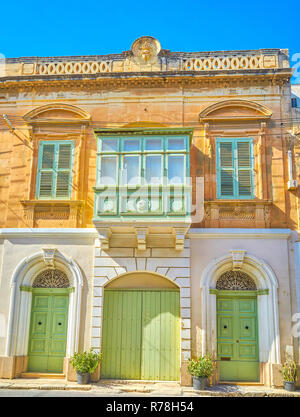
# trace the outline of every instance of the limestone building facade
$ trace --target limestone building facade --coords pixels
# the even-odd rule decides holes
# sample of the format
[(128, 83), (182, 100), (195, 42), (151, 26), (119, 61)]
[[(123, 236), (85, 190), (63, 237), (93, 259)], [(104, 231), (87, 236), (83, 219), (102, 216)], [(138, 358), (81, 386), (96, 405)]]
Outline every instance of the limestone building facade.
[(186, 367), (189, 358), (210, 352), (218, 365), (214, 381), (257, 382), (270, 386), (281, 386), (280, 364), (289, 356), (299, 363), (299, 337), (295, 332), (295, 315), (299, 310), (299, 188), (294, 174), (298, 175), (296, 150), (290, 147), (291, 91), (288, 50), (275, 49), (211, 52), (174, 52), (162, 48), (158, 39), (146, 36), (136, 40), (128, 51), (104, 56), (23, 58), (7, 59), (0, 83), (0, 193), (1, 197), (0, 236), (0, 377), (15, 378), (25, 374), (58, 374), (71, 380), (76, 377), (68, 359), (75, 352), (91, 348), (103, 352), (103, 362), (92, 378), (177, 381), (184, 385), (192, 383)]

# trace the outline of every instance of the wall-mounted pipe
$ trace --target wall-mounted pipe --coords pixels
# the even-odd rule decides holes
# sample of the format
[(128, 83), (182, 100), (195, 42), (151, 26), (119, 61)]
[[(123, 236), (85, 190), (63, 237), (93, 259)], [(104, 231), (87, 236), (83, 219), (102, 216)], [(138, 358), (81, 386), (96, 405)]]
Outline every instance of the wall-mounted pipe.
[(291, 191), (297, 189), (298, 185), (298, 184), (297, 180), (294, 179), (293, 174), (293, 157), (292, 150), (296, 136), (291, 130), (289, 133), (291, 138), (288, 153), (288, 178), (287, 189)]

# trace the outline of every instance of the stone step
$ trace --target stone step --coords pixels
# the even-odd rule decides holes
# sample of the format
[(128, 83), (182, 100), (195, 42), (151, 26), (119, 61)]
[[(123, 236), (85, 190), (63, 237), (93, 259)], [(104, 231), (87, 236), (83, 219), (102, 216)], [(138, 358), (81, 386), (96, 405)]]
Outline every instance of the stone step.
[(29, 372), (24, 372), (26, 373), (21, 373), (21, 378), (34, 379), (32, 378), (41, 379), (41, 378), (48, 379), (65, 379), (66, 377), (66, 375), (65, 374), (57, 373), (47, 373)]

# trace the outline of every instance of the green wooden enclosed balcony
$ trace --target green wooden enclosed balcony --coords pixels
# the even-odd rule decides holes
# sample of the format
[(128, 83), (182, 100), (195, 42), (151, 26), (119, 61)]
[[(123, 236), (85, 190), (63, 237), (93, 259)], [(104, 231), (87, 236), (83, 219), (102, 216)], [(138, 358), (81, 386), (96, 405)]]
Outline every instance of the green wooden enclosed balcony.
[(191, 207), (190, 159), (190, 145), (192, 133), (192, 129), (168, 129), (164, 128), (154, 129), (143, 128), (129, 129), (117, 130), (107, 129), (94, 131), (97, 138), (97, 173), (95, 190), (94, 213), (93, 221), (96, 227), (132, 226), (139, 225), (152, 227), (156, 224), (161, 226), (174, 227), (186, 226), (190, 225)]

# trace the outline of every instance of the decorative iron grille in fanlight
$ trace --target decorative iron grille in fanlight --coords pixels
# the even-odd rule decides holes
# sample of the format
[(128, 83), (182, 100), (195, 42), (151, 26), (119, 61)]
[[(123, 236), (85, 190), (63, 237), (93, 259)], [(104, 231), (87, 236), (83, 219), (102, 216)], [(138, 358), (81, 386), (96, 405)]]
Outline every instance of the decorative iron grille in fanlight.
[(70, 287), (70, 283), (65, 273), (60, 270), (56, 269), (47, 269), (38, 274), (34, 281), (32, 286), (37, 288), (66, 288)]
[(255, 283), (253, 279), (247, 274), (243, 272), (230, 270), (226, 272), (221, 275), (217, 281), (216, 285), (216, 289), (221, 290), (256, 290), (257, 288)]

